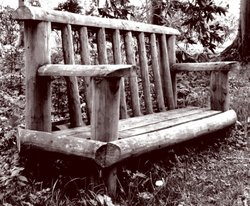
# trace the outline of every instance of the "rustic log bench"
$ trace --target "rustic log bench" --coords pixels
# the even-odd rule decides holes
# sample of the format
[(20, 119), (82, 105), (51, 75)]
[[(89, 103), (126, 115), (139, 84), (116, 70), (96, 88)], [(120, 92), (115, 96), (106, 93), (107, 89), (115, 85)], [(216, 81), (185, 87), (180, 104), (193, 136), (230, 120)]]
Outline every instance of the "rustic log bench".
[[(179, 32), (172, 28), (129, 21), (125, 20), (109, 19), (44, 9), (36, 7), (21, 6), (14, 12), (14, 17), (18, 20), (24, 21), (25, 42), (26, 96), (26, 129), (20, 129), (18, 138), (17, 138), (19, 150), (32, 147), (54, 152), (79, 156), (92, 159), (103, 168), (111, 167), (122, 160), (184, 141), (223, 129), (236, 122), (236, 113), (229, 109), (228, 72), (238, 66), (236, 62), (184, 63), (176, 63), (175, 54), (175, 39)], [(211, 71), (211, 108), (199, 108), (195, 107), (177, 108), (177, 72)], [(52, 131), (51, 114), (51, 76), (64, 76), (67, 83), (69, 111), (70, 115), (70, 129)], [(60, 30), (62, 37), (62, 47), (64, 55), (64, 64), (51, 64), (50, 47), (50, 36), (52, 30)], [(86, 92), (86, 103), (91, 125), (83, 125), (77, 81), (77, 77), (84, 77)], [(72, 29), (79, 37), (81, 63), (76, 65)], [(112, 168), (107, 180), (110, 191), (115, 191), (115, 172)], [(97, 58), (94, 64), (91, 60), (90, 42), (97, 47)]]

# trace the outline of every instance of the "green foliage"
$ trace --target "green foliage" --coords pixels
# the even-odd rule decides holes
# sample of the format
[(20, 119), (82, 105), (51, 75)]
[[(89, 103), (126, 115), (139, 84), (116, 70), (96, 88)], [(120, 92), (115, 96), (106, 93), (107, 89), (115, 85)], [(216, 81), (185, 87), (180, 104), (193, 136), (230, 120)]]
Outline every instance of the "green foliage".
[(128, 0), (118, 0), (120, 1), (114, 0), (108, 0), (110, 1), (106, 1), (106, 7), (102, 8), (98, 8), (99, 14), (103, 17), (113, 18), (120, 19), (127, 19), (130, 17), (128, 16), (133, 16), (133, 12), (131, 11), (132, 7), (129, 3), (131, 2)]
[(172, 1), (163, 2), (160, 15), (161, 23), (167, 26), (171, 26), (177, 28), (181, 31), (181, 35), (178, 39), (186, 44), (197, 44), (199, 41), (204, 48), (208, 49), (213, 52), (216, 47), (216, 43), (222, 43), (225, 39), (225, 34), (228, 29), (220, 22), (216, 21), (216, 15), (226, 15), (227, 10), (228, 9), (220, 6), (217, 6), (213, 0), (201, 0), (183, 1), (176, 0)]
[(2, 47), (8, 45), (14, 46), (16, 41), (18, 37), (18, 33), (20, 30), (20, 28), (16, 21), (14, 20), (13, 19), (11, 14), (14, 10), (11, 8), (7, 6), (8, 7), (0, 8), (0, 34), (1, 32), (0, 41), (0, 46)]
[(80, 5), (78, 0), (67, 0), (67, 1), (63, 3), (59, 3), (58, 7), (56, 8), (55, 9), (55, 10), (66, 11), (74, 13), (80, 13), (78, 14), (82, 13), (82, 7)]

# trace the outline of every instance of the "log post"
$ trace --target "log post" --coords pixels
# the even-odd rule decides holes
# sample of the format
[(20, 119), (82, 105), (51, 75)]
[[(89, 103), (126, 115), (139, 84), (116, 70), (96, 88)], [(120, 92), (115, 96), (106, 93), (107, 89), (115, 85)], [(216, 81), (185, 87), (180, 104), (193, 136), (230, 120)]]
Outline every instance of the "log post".
[[(118, 136), (119, 109), (120, 95), (120, 85), (121, 77), (111, 77), (109, 78), (91, 78), (91, 84), (93, 91), (93, 95), (91, 123), (91, 134), (93, 139), (98, 141), (109, 142), (113, 140), (117, 140)], [(103, 170), (103, 176), (110, 195), (114, 196), (116, 192), (116, 185), (117, 181), (116, 172), (116, 167), (111, 167), (113, 168), (108, 168)]]
[(229, 85), (228, 83), (229, 79), (228, 77), (229, 71), (224, 70), (226, 71), (212, 71), (211, 74), (210, 90), (211, 92), (211, 108), (212, 110), (227, 111), (229, 108), (229, 100), (230, 102), (229, 95)]
[(51, 26), (49, 22), (26, 21), (24, 25), (25, 45), (25, 77), (26, 95), (26, 115), (25, 113), (26, 128), (29, 129), (41, 131), (51, 131), (51, 81), (50, 77), (38, 77), (37, 73), (37, 69), (42, 65), (50, 63), (50, 57), (49, 40), (51, 30)]

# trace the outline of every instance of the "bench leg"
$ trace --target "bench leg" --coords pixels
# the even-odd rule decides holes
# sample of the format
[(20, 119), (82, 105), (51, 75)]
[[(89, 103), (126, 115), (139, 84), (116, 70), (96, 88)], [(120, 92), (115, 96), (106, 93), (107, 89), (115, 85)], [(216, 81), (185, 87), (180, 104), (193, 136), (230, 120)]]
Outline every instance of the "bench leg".
[[(109, 142), (113, 140), (118, 140), (118, 126), (119, 118), (120, 88), (120, 84), (121, 78), (109, 77), (111, 78), (92, 78), (91, 80), (93, 95), (92, 100), (93, 100), (92, 104), (91, 125), (91, 133), (93, 139), (105, 142)], [(117, 168), (113, 167), (103, 169), (103, 177), (107, 187), (110, 195), (114, 196), (116, 192), (116, 186), (117, 180), (116, 169)]]

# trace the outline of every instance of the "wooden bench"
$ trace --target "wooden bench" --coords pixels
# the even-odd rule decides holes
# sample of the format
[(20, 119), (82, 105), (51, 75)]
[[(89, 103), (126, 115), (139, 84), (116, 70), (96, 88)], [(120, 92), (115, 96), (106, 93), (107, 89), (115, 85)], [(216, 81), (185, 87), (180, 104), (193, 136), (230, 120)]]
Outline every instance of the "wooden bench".
[[(79, 156), (92, 159), (103, 168), (112, 168), (107, 176), (107, 184), (112, 194), (115, 190), (115, 174), (114, 165), (122, 160), (220, 130), (236, 123), (236, 114), (233, 110), (229, 110), (229, 99), (228, 72), (238, 66), (236, 62), (186, 63), (176, 63), (175, 54), (175, 39), (179, 32), (172, 28), (129, 21), (125, 20), (109, 19), (44, 9), (36, 7), (21, 6), (14, 12), (14, 17), (18, 20), (24, 21), (25, 43), (26, 95), (26, 129), (19, 129), (18, 144), (19, 150), (32, 147), (54, 152)], [(177, 109), (177, 72), (211, 71), (211, 108), (204, 108), (190, 107)], [(67, 84), (70, 119), (70, 128), (58, 131), (52, 131), (51, 114), (51, 76), (64, 76)], [(50, 49), (50, 36), (52, 29), (60, 31), (62, 35), (62, 46), (64, 54), (64, 64), (51, 64)], [(85, 76), (86, 96), (90, 125), (83, 125), (77, 81), (76, 76)], [(81, 64), (75, 64), (72, 29), (79, 37)], [(90, 41), (97, 46), (97, 63), (92, 64), (90, 54)]]

